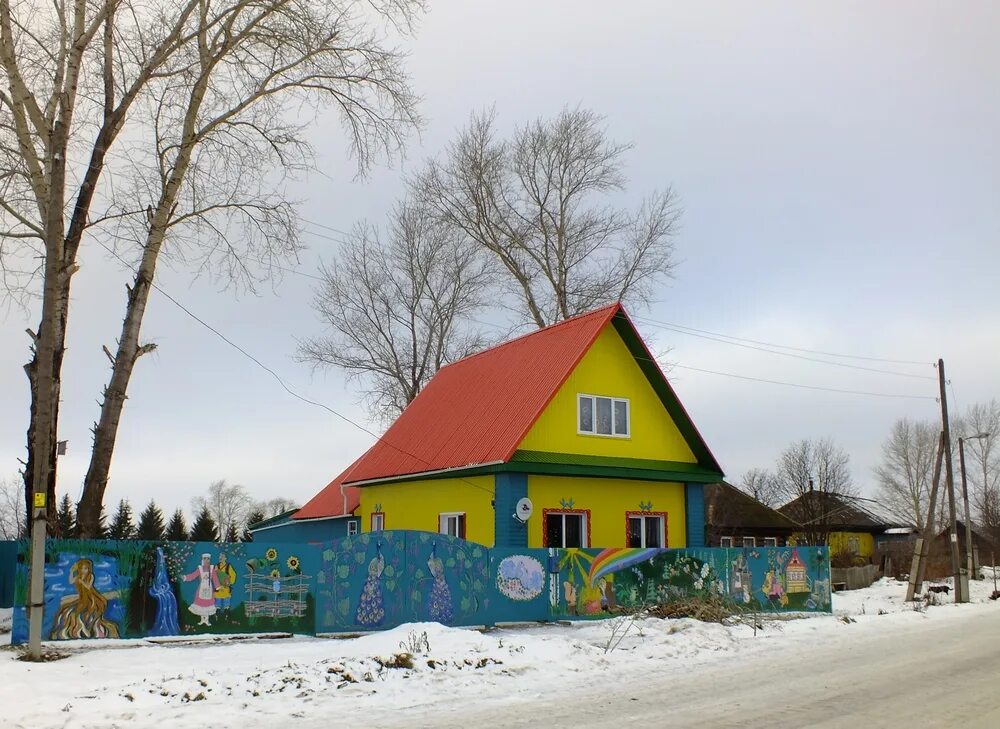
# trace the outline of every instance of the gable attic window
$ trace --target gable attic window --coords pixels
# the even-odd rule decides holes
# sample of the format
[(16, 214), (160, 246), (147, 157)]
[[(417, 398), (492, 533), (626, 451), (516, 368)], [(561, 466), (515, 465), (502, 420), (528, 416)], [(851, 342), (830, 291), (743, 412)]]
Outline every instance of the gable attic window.
[(628, 437), (630, 433), (630, 414), (629, 399), (615, 398), (585, 394), (578, 394), (578, 433), (585, 434), (618, 437)]

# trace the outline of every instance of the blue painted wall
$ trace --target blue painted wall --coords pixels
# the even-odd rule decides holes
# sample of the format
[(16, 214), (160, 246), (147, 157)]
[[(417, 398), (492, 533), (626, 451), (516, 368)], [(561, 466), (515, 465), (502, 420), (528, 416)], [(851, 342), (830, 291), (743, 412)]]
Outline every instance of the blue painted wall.
[(255, 542), (286, 543), (313, 543), (326, 542), (348, 536), (348, 523), (352, 521), (359, 525), (359, 519), (355, 517), (345, 518), (314, 520), (294, 520), (290, 518), (281, 524), (253, 532)]
[(495, 522), (494, 539), (496, 547), (511, 548), (523, 548), (528, 546), (528, 531), (526, 523), (522, 523), (513, 518), (517, 501), (528, 496), (528, 479), (526, 474), (514, 473), (498, 473), (495, 478)]
[(705, 546), (705, 525), (704, 492), (703, 484), (698, 483), (687, 483), (685, 487), (686, 535), (686, 543), (688, 548), (697, 548)]
[[(391, 530), (350, 536), (321, 543), (285, 543), (259, 535), (253, 543), (228, 544), (173, 542), (49, 540), (46, 555), (43, 635), (48, 639), (103, 638), (271, 631), (303, 633), (349, 632), (384, 629), (409, 622), (433, 621), (456, 626), (606, 616), (645, 605), (685, 598), (717, 598), (753, 610), (830, 612), (829, 552), (823, 547), (732, 549), (532, 549), (521, 547), (490, 547), (432, 532)], [(27, 542), (18, 543), (12, 643), (26, 640)], [(198, 589), (207, 587), (202, 556), (217, 575), (224, 555), (232, 567), (230, 599), (220, 598), (217, 585), (205, 596)], [(83, 609), (84, 598), (100, 610)]]

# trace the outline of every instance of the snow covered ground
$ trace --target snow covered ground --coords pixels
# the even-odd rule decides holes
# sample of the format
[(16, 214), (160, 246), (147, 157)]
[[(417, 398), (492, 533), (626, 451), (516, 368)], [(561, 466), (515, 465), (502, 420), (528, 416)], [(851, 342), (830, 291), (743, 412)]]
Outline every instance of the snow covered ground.
[(906, 631), (917, 621), (953, 621), (1000, 610), (1000, 605), (988, 600), (993, 580), (973, 583), (973, 605), (936, 604), (920, 611), (903, 602), (906, 584), (884, 579), (867, 589), (834, 595), (834, 615), (766, 620), (756, 632), (749, 623), (726, 626), (687, 620), (615, 620), (499, 629), (485, 633), (430, 624), (410, 624), (382, 633), (347, 639), (301, 638), (229, 640), (87, 641), (48, 645), (71, 655), (43, 665), (18, 661), (19, 650), (7, 647), (0, 650), (0, 725), (19, 727), (187, 727), (198, 724), (219, 727), (271, 727), (295, 718), (299, 726), (381, 726), (405, 716), (407, 726), (434, 726), (435, 707), (442, 702), (503, 706), (549, 696), (588, 692), (654, 669), (657, 675), (707, 670), (737, 658), (742, 664), (781, 650), (793, 660), (818, 643), (848, 644), (871, 632)]

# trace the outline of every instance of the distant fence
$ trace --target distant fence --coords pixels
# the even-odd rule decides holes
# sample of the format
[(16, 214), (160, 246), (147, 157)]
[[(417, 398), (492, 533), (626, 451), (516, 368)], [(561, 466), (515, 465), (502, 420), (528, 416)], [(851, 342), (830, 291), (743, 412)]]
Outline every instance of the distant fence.
[[(647, 605), (685, 598), (720, 598), (746, 610), (830, 612), (831, 577), (828, 550), (822, 547), (728, 549), (527, 549), (493, 548), (431, 532), (388, 531), (356, 535), (322, 544), (213, 543), (49, 540), (46, 552), (43, 634), (46, 639), (115, 638), (213, 633), (286, 632), (314, 634), (376, 630), (416, 621), (433, 621), (456, 626), (601, 617)], [(28, 542), (19, 542), (14, 567), (15, 607), (12, 643), (24, 642), (27, 636), (26, 605)]]
[(880, 574), (877, 565), (868, 565), (845, 568), (835, 568), (831, 569), (831, 579), (834, 587), (841, 586), (841, 588), (847, 590), (862, 589), (871, 585), (879, 578)]

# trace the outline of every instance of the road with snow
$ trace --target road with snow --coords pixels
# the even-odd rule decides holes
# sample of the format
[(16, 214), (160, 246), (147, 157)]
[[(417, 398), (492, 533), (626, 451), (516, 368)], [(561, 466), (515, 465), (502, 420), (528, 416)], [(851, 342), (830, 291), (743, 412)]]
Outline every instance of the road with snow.
[[(869, 588), (833, 595), (834, 614), (787, 620), (768, 618), (757, 632), (745, 623), (722, 625), (691, 620), (621, 619), (511, 628), (482, 633), (423, 622), (343, 641), (303, 637), (274, 640), (255, 638), (219, 642), (213, 637), (183, 636), (171, 639), (50, 643), (65, 659), (36, 665), (15, 660), (20, 651), (3, 645), (10, 611), (0, 611), (0, 727), (16, 729), (182, 729), (201, 725), (220, 729), (323, 728), (337, 726), (415, 729), (422, 727), (583, 729), (601, 727), (689, 727), (742, 726), (795, 727), (1000, 727), (1000, 604), (989, 600), (993, 580), (973, 584), (972, 605), (954, 605), (950, 600), (918, 610), (904, 601), (906, 584), (884, 579)], [(394, 660), (403, 649), (413, 653), (406, 661)], [(614, 632), (629, 623), (629, 633)]]
[[(645, 726), (650, 727), (760, 726), (777, 727), (1000, 727), (1000, 610), (959, 620), (915, 622), (905, 630), (878, 632), (849, 625), (835, 638), (804, 648), (792, 642), (751, 658), (709, 663), (683, 675), (633, 676), (616, 686), (597, 686), (510, 704), (463, 705), (455, 702), (441, 703), (431, 727), (498, 726), (502, 727), (543, 726), (547, 729)], [(378, 726), (416, 726), (400, 713), (398, 722), (388, 719)]]

